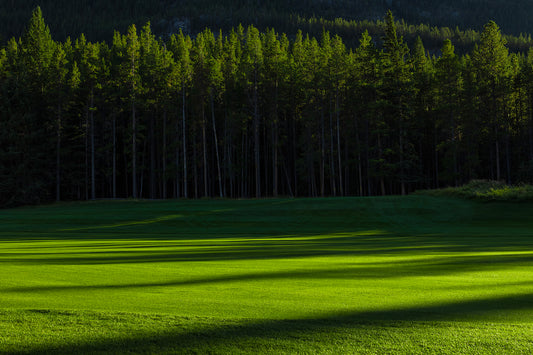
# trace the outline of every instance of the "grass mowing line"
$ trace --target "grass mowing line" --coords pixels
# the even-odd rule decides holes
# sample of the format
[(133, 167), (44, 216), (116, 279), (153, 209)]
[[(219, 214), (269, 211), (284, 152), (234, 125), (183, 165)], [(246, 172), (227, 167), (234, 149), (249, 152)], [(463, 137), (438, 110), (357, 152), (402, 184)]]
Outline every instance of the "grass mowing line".
[[(529, 267), (533, 259), (533, 204), (484, 204), (447, 198), (414, 196), (367, 199), (326, 199), (231, 201), (180, 201), (96, 203), (0, 211), (3, 229), (0, 235), (0, 309), (0, 353), (40, 352), (67, 353), (119, 352), (314, 353), (430, 353), (528, 353), (532, 351), (533, 297), (533, 275)], [(58, 231), (62, 225), (81, 228), (99, 220), (110, 226), (128, 221), (145, 221), (147, 216), (155, 222), (101, 230)], [(27, 230), (34, 230), (43, 240), (27, 240)], [(185, 218), (163, 219), (178, 214)]]
[(59, 231), (76, 231), (87, 230), (98, 229), (113, 228), (126, 226), (130, 226), (146, 224), (151, 224), (159, 222), (183, 217), (183, 215), (175, 214), (176, 215), (171, 215), (159, 217), (151, 219), (144, 220), (138, 221), (132, 221), (115, 224), (109, 225), (103, 225), (84, 227), (75, 228), (59, 229)]

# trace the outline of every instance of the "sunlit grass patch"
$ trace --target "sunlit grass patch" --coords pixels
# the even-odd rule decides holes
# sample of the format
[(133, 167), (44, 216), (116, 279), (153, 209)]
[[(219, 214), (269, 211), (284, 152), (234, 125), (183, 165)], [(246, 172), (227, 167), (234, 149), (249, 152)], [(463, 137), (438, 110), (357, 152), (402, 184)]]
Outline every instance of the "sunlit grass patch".
[(0, 211), (0, 353), (92, 353), (97, 352), (170, 353), (183, 352), (214, 353), (494, 353), (527, 353), (532, 350), (533, 308), (533, 204), (483, 203), (465, 200), (424, 196), (409, 197), (227, 201), (111, 201), (65, 204)]

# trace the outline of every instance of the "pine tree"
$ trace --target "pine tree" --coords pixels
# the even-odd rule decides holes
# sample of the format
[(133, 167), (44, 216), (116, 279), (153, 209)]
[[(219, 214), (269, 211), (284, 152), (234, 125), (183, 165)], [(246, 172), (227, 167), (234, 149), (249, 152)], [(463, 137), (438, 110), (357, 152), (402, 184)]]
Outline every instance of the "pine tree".
[(62, 124), (64, 105), (67, 96), (66, 87), (67, 73), (66, 62), (67, 64), (66, 54), (61, 43), (57, 43), (56, 45), (50, 62), (49, 75), (51, 83), (50, 92), (50, 101), (54, 103), (55, 108), (51, 111), (55, 110), (56, 120), (56, 200), (59, 201), (61, 194), (61, 148)]
[(131, 124), (130, 129), (131, 145), (131, 179), (132, 185), (131, 192), (134, 199), (139, 196), (137, 169), (137, 97), (142, 88), (139, 72), (140, 43), (138, 37), (135, 25), (131, 25), (126, 35), (115, 32), (112, 49), (113, 62), (111, 75), (117, 90), (113, 95), (120, 95), (119, 99), (124, 100), (125, 105), (124, 109), (129, 111)]
[[(224, 174), (227, 175), (229, 191), (228, 195), (233, 197), (238, 195), (237, 176), (240, 167), (242, 171), (247, 162), (242, 158), (245, 154), (237, 154), (239, 145), (236, 143), (239, 133), (240, 123), (239, 110), (245, 101), (242, 87), (244, 81), (241, 77), (242, 74), (239, 69), (241, 64), (243, 29), (240, 25), (237, 32), (233, 29), (225, 39), (223, 48), (224, 56), (222, 63), (225, 90), (223, 100), (225, 104), (224, 122), (225, 130), (224, 144), (225, 148), (225, 165)], [(241, 183), (241, 192), (243, 190)]]
[[(380, 85), (380, 77), (378, 72), (380, 67), (378, 52), (370, 36), (366, 30), (360, 38), (360, 45), (355, 51), (350, 75), (351, 93), (355, 96), (353, 101), (354, 105), (353, 111), (355, 115), (355, 133), (357, 142), (359, 186), (359, 191), (361, 195), (365, 194), (370, 195), (374, 194), (371, 177), (380, 178), (380, 173), (374, 168), (379, 161), (372, 156), (373, 150), (373, 137), (377, 130), (375, 129), (379, 115), (378, 109), (379, 95), (378, 89)], [(363, 181), (366, 180), (367, 187), (365, 193), (363, 187)], [(366, 168), (366, 176), (363, 175), (363, 168)]]
[[(20, 142), (22, 155), (20, 161), (22, 171), (20, 176), (22, 196), (21, 200), (25, 202), (33, 202), (47, 199), (54, 181), (51, 172), (56, 170), (56, 159), (51, 158), (56, 156), (55, 144), (57, 135), (56, 127), (48, 106), (48, 94), (51, 82), (49, 74), (49, 70), (55, 45), (50, 34), (50, 30), (44, 21), (41, 10), (38, 6), (33, 13), (27, 28), (20, 41), (18, 59), (19, 63), (18, 72), (20, 82), (25, 89), (25, 99), (22, 125), (18, 127), (24, 131), (24, 142)], [(43, 139), (43, 137), (54, 137), (51, 139)]]
[[(413, 88), (414, 94), (411, 102), (413, 114), (413, 119), (406, 134), (408, 140), (411, 144), (413, 151), (417, 151), (411, 156), (411, 161), (417, 160), (418, 165), (411, 162), (409, 172), (409, 178), (410, 182), (415, 183), (426, 188), (431, 186), (423, 177), (432, 170), (432, 164), (426, 164), (435, 157), (435, 153), (431, 154), (426, 147), (434, 145), (434, 141), (428, 133), (434, 130), (434, 100), (435, 96), (434, 85), (434, 68), (432, 60), (428, 57), (421, 38), (419, 36), (415, 43), (410, 61), (412, 66), (413, 76)], [(434, 147), (433, 152), (437, 149)]]
[(332, 76), (334, 88), (334, 107), (336, 122), (337, 154), (337, 158), (339, 177), (339, 189), (340, 197), (344, 195), (343, 169), (341, 157), (341, 125), (340, 121), (341, 109), (341, 92), (344, 90), (346, 73), (346, 59), (345, 55), (346, 49), (340, 37), (339, 36), (335, 36), (332, 42), (332, 55), (330, 61), (333, 68), (332, 72)]
[(261, 197), (261, 175), (260, 152), (260, 116), (259, 99), (260, 74), (263, 64), (263, 51), (258, 29), (250, 25), (246, 31), (244, 43), (243, 55), (241, 64), (246, 76), (246, 82), (249, 92), (249, 97), (252, 107), (254, 147), (255, 184), (255, 195), (257, 198)]
[(280, 92), (283, 88), (281, 87), (286, 80), (286, 69), (288, 58), (287, 47), (278, 39), (278, 35), (272, 28), (265, 33), (263, 38), (264, 58), (264, 86), (266, 93), (270, 93), (266, 96), (267, 103), (266, 107), (270, 108), (268, 121), (270, 125), (271, 132), (272, 160), (272, 196), (277, 197), (279, 193), (279, 121), (280, 99)]
[[(411, 115), (411, 108), (409, 100), (412, 96), (412, 82), (408, 64), (406, 60), (409, 50), (402, 38), (397, 36), (395, 20), (390, 9), (385, 17), (385, 35), (383, 39), (382, 67), (383, 83), (382, 88), (386, 105), (384, 113), (385, 126), (393, 130), (389, 132), (383, 132), (387, 135), (395, 131), (398, 133), (397, 142), (390, 141), (392, 149), (389, 154), (383, 155), (386, 163), (385, 169), (392, 168), (400, 183), (400, 191), (402, 195), (407, 194), (406, 184), (409, 180), (408, 171), (412, 162), (412, 158), (409, 153), (410, 143), (407, 139), (408, 126)], [(384, 184), (382, 180), (382, 193), (384, 193)], [(384, 149), (384, 154), (389, 151)], [(392, 153), (397, 152), (394, 157)]]
[[(166, 179), (163, 177), (163, 183), (158, 184), (156, 173), (157, 158), (156, 149), (157, 142), (163, 142), (162, 157), (163, 175), (167, 174), (166, 173), (166, 132), (163, 132), (161, 140), (156, 134), (156, 115), (165, 112), (164, 103), (167, 102), (170, 95), (170, 86), (176, 83), (174, 63), (171, 53), (166, 50), (160, 41), (157, 41), (151, 30), (150, 23), (148, 23), (141, 29), (140, 42), (140, 48), (139, 67), (140, 79), (143, 84), (142, 101), (147, 112), (151, 112), (149, 120), (150, 166), (150, 198), (155, 198), (157, 185), (161, 186), (161, 192), (166, 198)], [(164, 113), (161, 124), (166, 129), (166, 116)]]
[(27, 29), (21, 39), (22, 58), (25, 62), (27, 76), (40, 80), (38, 83), (43, 90), (46, 80), (46, 70), (50, 64), (52, 57), (55, 45), (52, 39), (48, 26), (45, 24), (40, 7), (37, 7), (33, 12), (30, 20)]
[[(86, 164), (85, 169), (86, 173), (85, 190), (86, 199), (89, 199), (89, 185), (88, 181), (89, 161), (89, 144), (90, 146), (90, 183), (91, 199), (96, 199), (96, 179), (95, 156), (95, 125), (94, 114), (97, 109), (95, 106), (95, 91), (100, 85), (102, 65), (100, 54), (100, 47), (87, 41), (83, 34), (74, 42), (74, 58), (79, 67), (82, 80), (83, 79), (81, 96), (83, 97), (85, 108), (85, 134), (85, 146)], [(113, 182), (112, 196), (116, 198), (116, 186), (115, 169), (113, 168)]]
[(499, 28), (493, 20), (485, 25), (481, 35), (480, 44), (474, 50), (472, 54), (472, 60), (476, 73), (476, 80), (479, 90), (477, 94), (480, 100), (478, 110), (479, 114), (482, 119), (482, 123), (491, 129), (490, 138), (494, 144), (493, 159), (491, 164), (495, 169), (495, 174), (491, 174), (494, 179), (501, 180), (500, 152), (500, 135), (503, 112), (503, 102), (505, 98), (504, 84), (505, 78), (508, 74), (509, 66), (508, 50), (506, 46), (506, 41), (502, 36)]
[[(444, 178), (444, 183), (451, 183), (451, 181), (456, 187), (459, 183), (458, 152), (458, 133), (461, 93), (463, 89), (463, 81), (459, 59), (450, 40), (445, 40), (441, 52), (441, 56), (436, 62), (436, 86), (439, 90), (435, 92), (437, 103), (437, 109), (435, 113), (439, 116), (435, 123), (434, 131), (436, 152), (435, 161), (435, 177), (436, 187), (439, 187), (440, 174), (439, 157), (438, 152), (443, 151), (444, 159), (444, 171), (453, 174), (448, 178)], [(441, 131), (446, 136), (441, 138)]]
[(209, 62), (211, 59), (210, 47), (214, 39), (212, 32), (207, 30), (198, 35), (195, 39), (191, 54), (194, 65), (193, 83), (196, 95), (196, 100), (200, 111), (198, 117), (202, 135), (202, 150), (203, 172), (203, 176), (204, 198), (209, 196), (208, 180), (209, 172), (207, 160), (207, 148), (206, 125), (206, 107), (209, 94), (210, 80), (210, 73)]
[(219, 151), (219, 142), (215, 114), (215, 101), (220, 100), (225, 90), (224, 85), (224, 79), (222, 67), (222, 63), (224, 57), (222, 39), (222, 32), (220, 32), (216, 40), (215, 46), (213, 47), (211, 56), (208, 62), (209, 70), (209, 87), (208, 87), (210, 106), (214, 143), (216, 159), (219, 194), (220, 198), (224, 197), (224, 190), (222, 186), (221, 161)]
[[(181, 29), (178, 34), (171, 36), (169, 43), (169, 49), (173, 54), (175, 63), (176, 63), (179, 69), (178, 76), (180, 85), (176, 87), (182, 92), (180, 96), (181, 106), (181, 125), (177, 117), (176, 122), (176, 136), (178, 135), (179, 127), (181, 126), (182, 133), (183, 159), (183, 195), (185, 198), (189, 198), (188, 187), (188, 170), (187, 147), (186, 105), (187, 89), (191, 82), (192, 78), (192, 65), (190, 55), (190, 51), (192, 47), (192, 42), (190, 37), (184, 35)], [(176, 145), (175, 156), (176, 161), (175, 192), (176, 190), (175, 197), (179, 197), (179, 167), (179, 155), (178, 148)]]

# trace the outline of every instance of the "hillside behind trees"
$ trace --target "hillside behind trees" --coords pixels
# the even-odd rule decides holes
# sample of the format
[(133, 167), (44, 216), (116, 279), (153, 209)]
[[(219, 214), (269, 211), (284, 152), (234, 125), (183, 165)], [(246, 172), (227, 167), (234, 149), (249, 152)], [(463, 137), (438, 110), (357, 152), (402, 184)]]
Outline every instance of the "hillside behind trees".
[[(110, 40), (114, 29), (124, 33), (130, 24), (134, 23), (139, 27), (150, 20), (155, 34), (164, 36), (176, 32), (180, 28), (187, 34), (193, 35), (208, 27), (215, 31), (221, 28), (226, 32), (240, 23), (244, 26), (253, 25), (263, 31), (268, 27), (288, 33), (293, 33), (302, 28), (302, 22), (313, 21), (332, 21), (338, 18), (349, 21), (375, 21), (381, 19), (387, 9), (391, 9), (397, 17), (411, 24), (426, 24), (431, 26), (467, 29), (473, 29), (480, 32), (484, 24), (490, 20), (497, 22), (504, 33), (517, 36), (521, 33), (533, 33), (533, 23), (530, 19), (530, 15), (533, 11), (533, 2), (526, 0), (423, 0), (380, 0), (376, 1), (362, 0), (272, 0), (268, 1), (256, 0), (119, 0), (111, 1), (95, 0), (91, 1), (79, 0), (32, 0), (26, 1), (0, 0), (0, 38), (5, 40), (23, 33), (30, 13), (36, 6), (40, 6), (56, 39), (64, 40), (68, 37), (78, 37), (82, 32), (91, 41)], [(334, 27), (327, 29), (336, 34)], [(348, 43), (349, 38), (343, 38)]]
[(226, 35), (206, 29), (193, 37), (179, 33), (164, 41), (155, 37), (148, 23), (139, 30), (132, 24), (125, 33), (115, 32), (111, 43), (88, 41), (84, 36), (55, 42), (38, 8), (22, 37), (10, 39), (0, 53), (0, 205), (12, 205), (57, 200), (126, 197), (161, 198), (179, 197), (362, 196), (409, 193), (416, 189), (455, 186), (477, 178), (505, 180), (509, 183), (533, 182), (533, 49), (526, 53), (510, 52), (497, 24), (491, 20), (484, 27), (479, 43), (466, 55), (457, 54), (452, 40), (444, 40), (439, 58), (428, 54), (420, 37), (411, 47), (404, 42), (390, 11), (384, 19), (382, 45), (378, 48), (367, 31), (363, 33), (356, 48), (349, 49), (342, 38), (324, 31), (318, 39), (299, 32), (290, 35), (272, 30), (261, 32), (254, 26), (234, 28)]

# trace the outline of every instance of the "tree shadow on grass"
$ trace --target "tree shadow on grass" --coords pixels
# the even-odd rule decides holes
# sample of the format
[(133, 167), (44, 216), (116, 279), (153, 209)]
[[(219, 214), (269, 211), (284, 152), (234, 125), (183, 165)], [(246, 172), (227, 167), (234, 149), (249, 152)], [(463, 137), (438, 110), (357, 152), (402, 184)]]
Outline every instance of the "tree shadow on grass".
[[(455, 200), (414, 197), (372, 198), (223, 201), (200, 201), (103, 204), (80, 205), (78, 209), (65, 209), (66, 216), (56, 215), (44, 208), (39, 215), (42, 221), (32, 220), (35, 211), (17, 214), (12, 226), (6, 225), (0, 232), (0, 263), (87, 265), (96, 264), (244, 260), (295, 258), (329, 256), (348, 256), (394, 254), (415, 254), (439, 252), (522, 251), (533, 250), (533, 241), (527, 209), (510, 205), (502, 207)], [(26, 218), (29, 227), (21, 227)], [(489, 228), (477, 222), (489, 223)], [(53, 219), (48, 225), (47, 218)]]
[[(5, 245), (0, 251), (0, 263), (11, 263), (37, 265), (88, 265), (111, 264), (177, 262), (275, 259), (337, 256), (354, 257), (353, 262), (359, 256), (418, 256), (461, 252), (466, 253), (493, 252), (494, 256), (481, 255), (468, 257), (458, 256), (456, 261), (450, 262), (466, 264), (514, 262), (518, 258), (528, 262), (533, 246), (533, 238), (527, 237), (502, 235), (484, 238), (467, 236), (446, 237), (439, 235), (404, 236), (385, 231), (368, 230), (368, 231), (333, 233), (324, 235), (308, 234), (260, 237), (243, 236), (216, 240), (212, 239), (197, 239), (173, 241), (141, 240), (127, 240), (110, 243), (98, 241), (53, 241), (49, 243), (11, 244)], [(450, 256), (446, 256), (445, 260), (454, 260)], [(430, 257), (435, 262), (439, 261), (434, 257)]]
[[(527, 267), (533, 263), (533, 253), (525, 253), (523, 254), (501, 254), (462, 256), (455, 255), (441, 256), (426, 256), (408, 259), (396, 259), (371, 262), (359, 262), (337, 264), (333, 263), (327, 268), (295, 268), (277, 271), (238, 273), (196, 278), (188, 278), (173, 280), (127, 283), (120, 284), (64, 285), (20, 286), (8, 288), (0, 288), (1, 292), (25, 293), (30, 292), (83, 291), (97, 291), (119, 289), (129, 289), (159, 287), (186, 287), (190, 286), (242, 282), (293, 280), (346, 280), (352, 282), (358, 280), (380, 280), (397, 278), (445, 276), (476, 272), (493, 272), (510, 268)], [(533, 284), (533, 275), (530, 280), (522, 281), (520, 285), (526, 285)]]
[[(441, 230), (447, 230), (443, 235), (454, 234), (463, 227), (472, 227), (486, 234), (492, 234), (492, 228), (478, 229), (486, 224), (490, 226), (509, 227), (516, 233), (515, 227), (521, 225), (526, 232), (531, 225), (529, 217), (533, 211), (533, 204), (517, 206), (508, 204), (503, 207), (498, 205), (476, 204), (470, 201), (430, 198), (417, 196), (408, 197), (323, 199), (220, 201), (179, 201), (137, 203), (133, 201), (121, 204), (80, 204), (73, 208), (47, 208), (24, 211), (6, 211), (0, 218), (3, 227), (0, 231), (0, 242), (27, 240), (68, 239), (74, 240), (95, 239), (123, 239), (142, 238), (158, 240), (195, 239), (199, 236), (217, 238), (222, 235), (271, 236), (282, 236), (287, 234), (306, 235), (336, 233), (355, 233), (366, 230), (380, 229), (399, 234), (413, 235)], [(115, 206), (123, 206), (116, 211)]]
[[(155, 331), (132, 335), (122, 335), (109, 338), (103, 337), (76, 343), (36, 345), (23, 351), (14, 351), (13, 354), (33, 353), (38, 354), (135, 353), (198, 353), (231, 352), (249, 353), (296, 352), (303, 349), (297, 347), (305, 343), (304, 351), (319, 350), (321, 346), (329, 343), (330, 350), (335, 351), (335, 344), (356, 340), (359, 335), (361, 341), (368, 341), (367, 336), (380, 331), (383, 327), (402, 328), (414, 328), (428, 326), (439, 326), (433, 322), (461, 322), (465, 321), (498, 322), (505, 324), (506, 320), (502, 313), (528, 311), (533, 309), (533, 293), (523, 294), (421, 306), (364, 312), (346, 312), (307, 319), (220, 321), (210, 324), (209, 320), (187, 326), (187, 320), (182, 318), (179, 322), (166, 321), (165, 326)], [(533, 319), (525, 318), (519, 321), (513, 316), (511, 324), (521, 323), (530, 324)], [(461, 325), (457, 324), (458, 336), (462, 336), (460, 329)], [(509, 340), (503, 337), (502, 341)], [(63, 317), (73, 316), (68, 314)]]
[[(164, 242), (154, 241), (140, 245), (135, 241), (125, 241), (112, 244), (103, 244), (96, 242), (92, 245), (87, 245), (88, 251), (74, 243), (62, 244), (58, 242), (47, 248), (40, 248), (38, 243), (34, 246), (18, 245), (3, 250), (0, 254), (0, 263), (51, 264), (110, 264), (133, 263), (171, 262), (274, 259), (294, 257), (342, 255), (364, 253), (368, 247), (364, 246), (364, 241), (358, 241), (352, 238), (329, 236), (307, 236), (299, 235), (296, 239), (279, 237), (260, 238), (246, 237), (238, 237), (227, 240), (216, 241), (212, 240), (194, 240), (175, 242)], [(372, 241), (373, 248), (388, 248), (392, 251), (394, 243)]]

